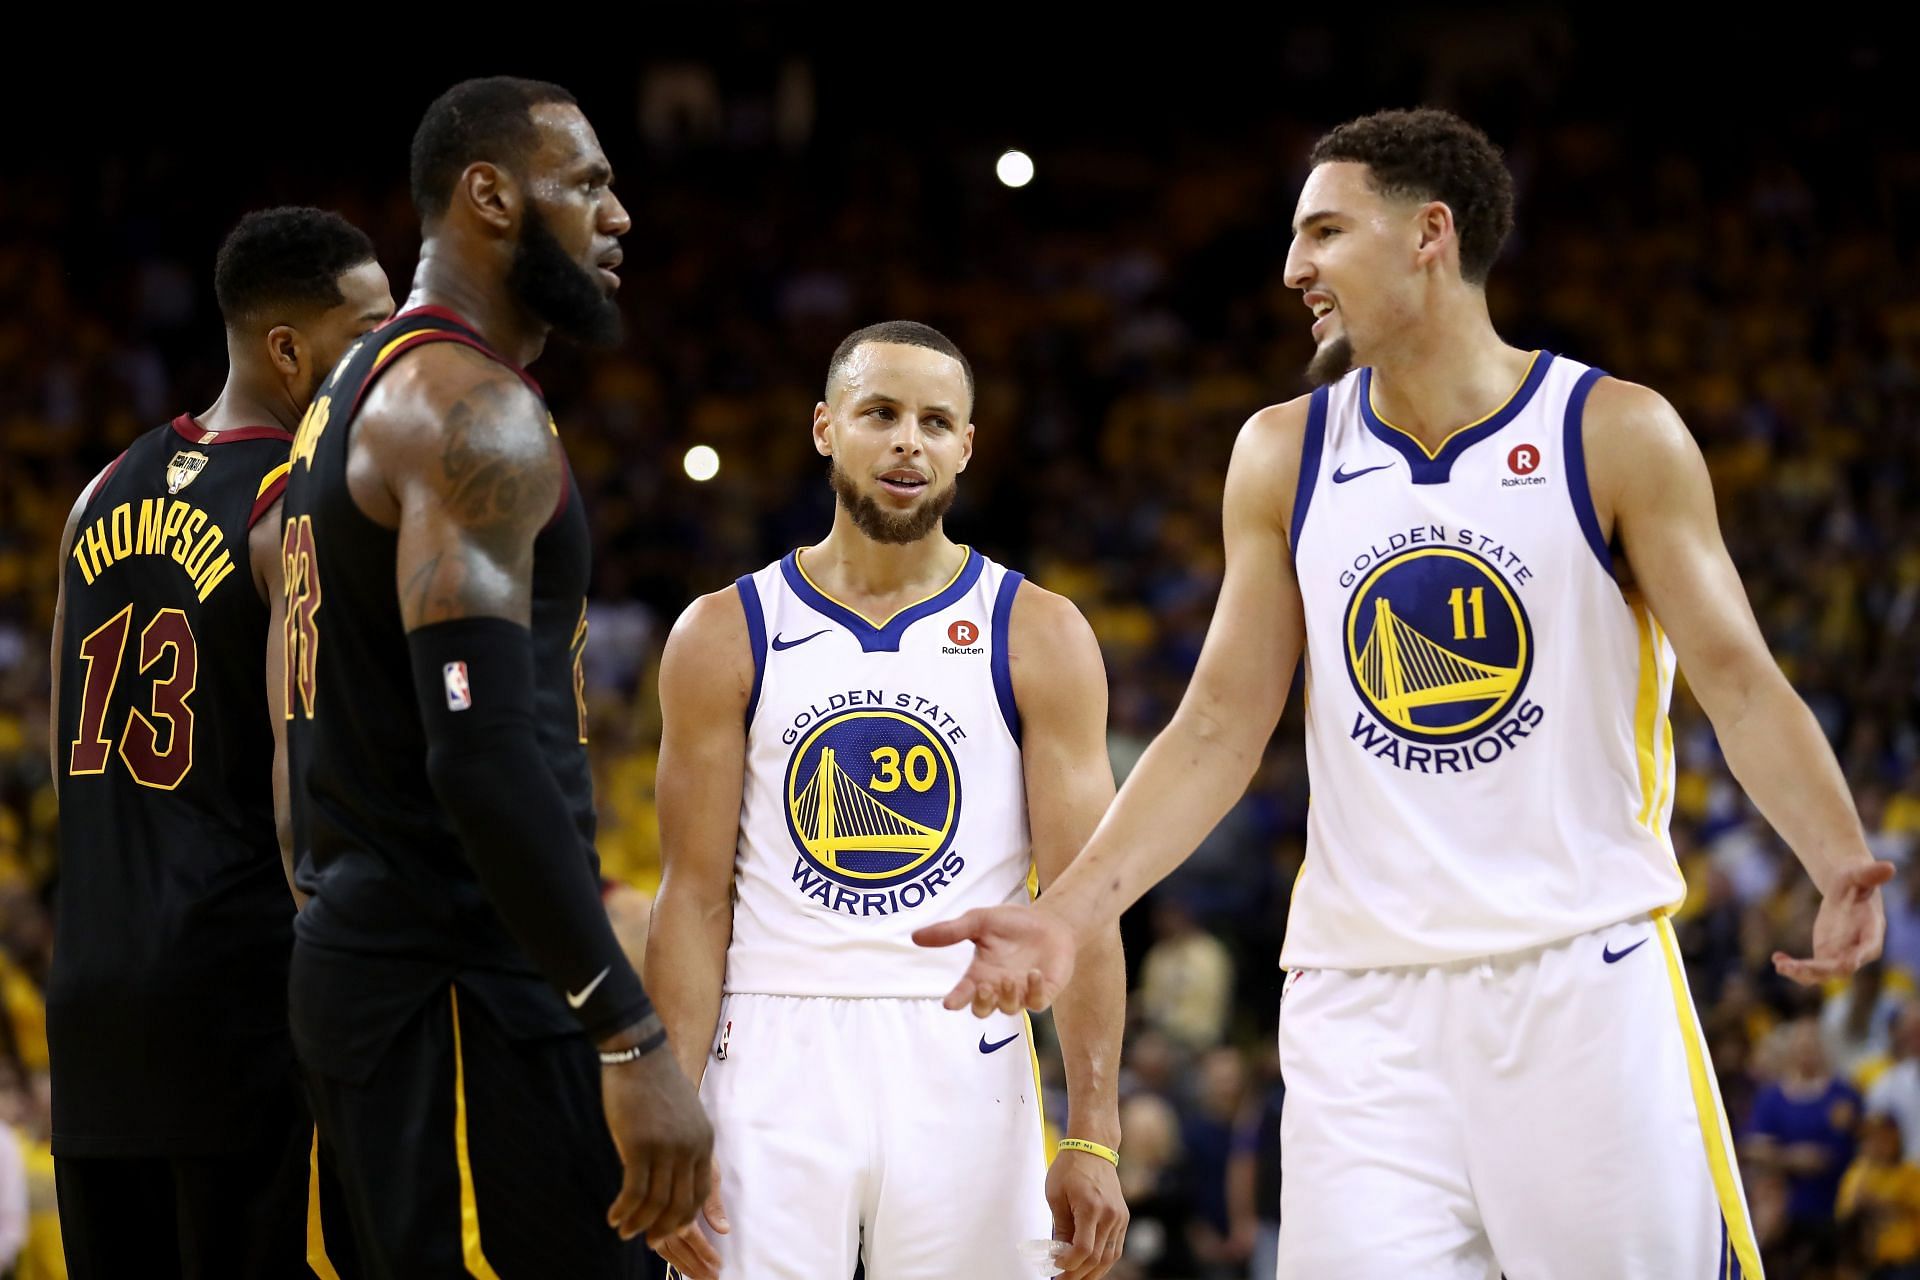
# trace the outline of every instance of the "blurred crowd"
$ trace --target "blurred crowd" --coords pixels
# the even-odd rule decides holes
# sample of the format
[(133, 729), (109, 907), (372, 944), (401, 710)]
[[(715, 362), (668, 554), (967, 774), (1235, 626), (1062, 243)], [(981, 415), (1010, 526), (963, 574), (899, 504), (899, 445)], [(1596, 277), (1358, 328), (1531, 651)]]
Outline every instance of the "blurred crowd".
[[(1280, 278), (1303, 155), (1326, 120), (1287, 115), (1135, 148), (1122, 139), (1042, 153), (1035, 186), (1010, 192), (879, 142), (812, 152), (814, 84), (806, 63), (771, 61), (744, 97), (692, 64), (644, 78), (640, 113), (606, 135), (635, 224), (626, 246), (627, 341), (607, 355), (556, 349), (538, 365), (587, 499), (597, 548), (586, 672), (606, 872), (647, 892), (657, 883), (654, 668), (665, 631), (688, 600), (826, 532), (832, 497), (806, 434), (828, 355), (846, 331), (881, 318), (921, 318), (955, 337), (979, 370), (978, 447), (949, 531), (1078, 602), (1102, 641), (1112, 687), (1111, 751), (1122, 776), (1172, 712), (1198, 653), (1220, 580), (1220, 486), (1236, 426), (1258, 407), (1300, 393), (1310, 316)], [(1519, 179), (1519, 231), (1492, 279), (1492, 314), (1511, 342), (1563, 352), (1664, 392), (1707, 452), (1729, 545), (1774, 653), (1835, 744), (1874, 850), (1903, 868), (1887, 892), (1887, 958), (1834, 990), (1797, 989), (1772, 973), (1773, 951), (1805, 952), (1818, 895), (1733, 780), (1683, 683), (1672, 709), (1678, 765), (1673, 837), (1690, 889), (1678, 927), (1763, 1247), (1775, 1280), (1920, 1277), (1920, 294), (1920, 249), (1893, 229), (1920, 214), (1920, 146), (1838, 114), (1809, 114), (1792, 134), (1707, 149), (1669, 129), (1591, 123), (1537, 91), (1488, 123)], [(0, 186), (0, 969), (0, 1269), (55, 1275), (45, 1049), (38, 988), (48, 962), (57, 816), (47, 772), (47, 647), (61, 520), (86, 480), (142, 429), (212, 401), (222, 368), (207, 208), (173, 195), (164, 168)], [(1124, 921), (1132, 994), (1124, 1075), (1122, 1180), (1133, 1212), (1124, 1277), (1270, 1277), (1279, 1200), (1278, 952), (1302, 847), (1308, 787), (1296, 698), (1251, 790), (1185, 867)], [(370, 231), (402, 295), (417, 239), (402, 184), (377, 191), (336, 182), (295, 195), (338, 208)], [(113, 270), (77, 271), (48, 244), (72, 245), (74, 217), (85, 217)], [(698, 485), (679, 466), (694, 443), (718, 450), (720, 475)], [(1311, 83), (1327, 55), (1291, 47), (1291, 70)], [(1056, 1065), (1049, 1114), (1065, 1112)]]

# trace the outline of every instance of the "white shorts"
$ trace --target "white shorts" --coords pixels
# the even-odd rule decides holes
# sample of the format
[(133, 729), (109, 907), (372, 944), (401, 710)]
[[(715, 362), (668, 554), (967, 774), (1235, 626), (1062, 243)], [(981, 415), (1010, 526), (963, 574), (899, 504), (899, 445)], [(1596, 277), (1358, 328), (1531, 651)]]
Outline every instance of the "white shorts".
[(1023, 1280), (1034, 1273), (1017, 1252), (1020, 1241), (1050, 1237), (1040, 1099), (1030, 1027), (1023, 1016), (996, 1015), (984, 1021), (946, 1011), (938, 1000), (818, 998), (736, 994), (726, 996), (700, 1093), (716, 1131), (715, 1155), (730, 1232), (713, 1238), (728, 1275), (746, 1280), (849, 1280), (860, 1257), (871, 1280)]
[(1280, 1280), (1599, 1280), (1762, 1280), (1760, 1261), (1716, 1084), (1669, 921), (1642, 917), (1539, 950), (1452, 965), (1359, 971), (1299, 970), (1289, 976), (1280, 1008), (1280, 1055), (1287, 1088), (1282, 1121)]

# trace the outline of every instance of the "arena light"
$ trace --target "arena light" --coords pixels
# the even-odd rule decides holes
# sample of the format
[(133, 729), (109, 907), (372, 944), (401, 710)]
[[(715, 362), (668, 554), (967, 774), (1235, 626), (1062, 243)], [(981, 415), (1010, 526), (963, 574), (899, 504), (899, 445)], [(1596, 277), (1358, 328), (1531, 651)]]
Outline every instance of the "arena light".
[(1021, 188), (1031, 182), (1035, 173), (1034, 161), (1026, 153), (1017, 149), (1008, 149), (999, 156), (995, 168), (996, 175), (1002, 184), (1010, 188)]
[(693, 481), (703, 483), (714, 478), (720, 469), (720, 462), (717, 452), (708, 445), (695, 445), (684, 454), (683, 465), (685, 473)]

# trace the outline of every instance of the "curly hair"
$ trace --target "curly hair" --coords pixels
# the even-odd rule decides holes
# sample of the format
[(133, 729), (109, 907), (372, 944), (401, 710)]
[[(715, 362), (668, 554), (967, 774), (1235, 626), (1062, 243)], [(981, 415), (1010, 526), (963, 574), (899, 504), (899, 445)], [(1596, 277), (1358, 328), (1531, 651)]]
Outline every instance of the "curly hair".
[(215, 262), (215, 294), (225, 322), (235, 328), (285, 309), (325, 310), (345, 301), (337, 280), (344, 272), (375, 259), (375, 248), (364, 232), (336, 213), (306, 206), (287, 206), (249, 212), (225, 238)]
[(1459, 238), (1462, 277), (1472, 284), (1484, 284), (1514, 224), (1514, 187), (1501, 152), (1481, 130), (1447, 110), (1424, 108), (1380, 111), (1342, 124), (1319, 139), (1310, 154), (1310, 164), (1353, 162), (1367, 165), (1372, 186), (1386, 196), (1444, 202), (1452, 211)]
[(503, 76), (468, 79), (447, 90), (426, 109), (413, 137), (410, 155), (410, 195), (422, 221), (436, 220), (448, 208), (456, 182), (469, 165), (484, 161), (511, 168), (537, 149), (540, 139), (531, 114), (535, 107), (552, 103), (577, 104), (571, 92), (550, 82)]

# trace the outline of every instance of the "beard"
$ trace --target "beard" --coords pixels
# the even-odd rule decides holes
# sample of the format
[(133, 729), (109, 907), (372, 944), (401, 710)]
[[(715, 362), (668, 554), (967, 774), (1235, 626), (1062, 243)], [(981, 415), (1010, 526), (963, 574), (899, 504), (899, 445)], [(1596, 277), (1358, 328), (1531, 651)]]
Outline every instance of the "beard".
[(1337, 381), (1353, 369), (1353, 353), (1351, 341), (1344, 333), (1321, 346), (1311, 359), (1306, 369), (1306, 376), (1310, 384), (1316, 387), (1325, 386)]
[(957, 498), (957, 478), (943, 489), (929, 495), (916, 507), (903, 513), (885, 510), (872, 496), (859, 491), (853, 479), (839, 467), (836, 459), (829, 459), (829, 479), (840, 506), (845, 509), (861, 533), (873, 541), (885, 544), (909, 544), (921, 540), (938, 526)]
[(528, 204), (506, 283), (510, 294), (521, 307), (554, 330), (590, 347), (611, 347), (621, 340), (622, 318), (615, 300), (605, 292), (594, 272), (579, 265), (566, 252), (536, 208)]

